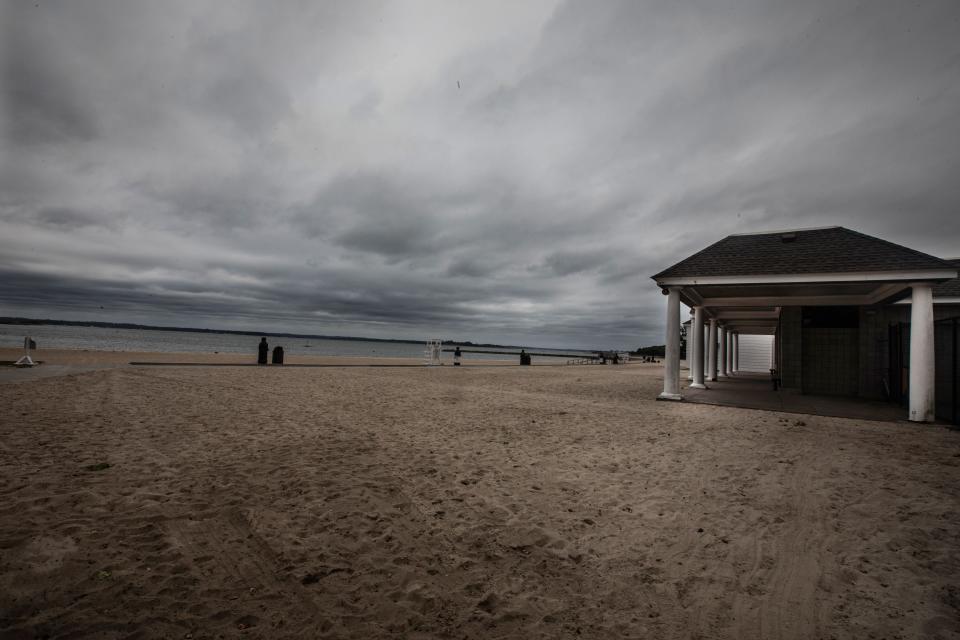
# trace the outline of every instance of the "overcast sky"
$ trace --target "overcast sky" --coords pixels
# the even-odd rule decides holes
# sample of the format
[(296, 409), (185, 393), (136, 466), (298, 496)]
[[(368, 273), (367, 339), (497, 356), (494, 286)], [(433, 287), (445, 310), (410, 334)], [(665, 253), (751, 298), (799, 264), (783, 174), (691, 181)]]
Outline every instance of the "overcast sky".
[(650, 1), (226, 2), (3, 1), (0, 5), (0, 315), (389, 337), (465, 339), (566, 347), (627, 347), (663, 343), (665, 299), (648, 276), (730, 233), (839, 224), (946, 258), (960, 253), (960, 1)]

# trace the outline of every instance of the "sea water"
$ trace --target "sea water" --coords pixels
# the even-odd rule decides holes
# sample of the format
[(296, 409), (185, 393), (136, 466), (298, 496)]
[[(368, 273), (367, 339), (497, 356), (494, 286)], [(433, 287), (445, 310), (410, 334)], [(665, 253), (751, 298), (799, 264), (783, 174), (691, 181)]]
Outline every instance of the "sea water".
[[(12, 325), (0, 324), (0, 347), (22, 348), (24, 335), (32, 337), (39, 349), (72, 349), (106, 351), (170, 352), (199, 353), (237, 353), (256, 354), (260, 336), (184, 331), (171, 331), (56, 325)], [(286, 356), (301, 355), (355, 357), (385, 357), (424, 358), (425, 343), (409, 343), (266, 336), (270, 347), (282, 346)], [(517, 355), (463, 353), (463, 359), (515, 360)], [(543, 362), (562, 363), (560, 358), (543, 358)], [(444, 353), (444, 359), (452, 358), (452, 354)], [(536, 349), (542, 352), (552, 352), (553, 350)]]

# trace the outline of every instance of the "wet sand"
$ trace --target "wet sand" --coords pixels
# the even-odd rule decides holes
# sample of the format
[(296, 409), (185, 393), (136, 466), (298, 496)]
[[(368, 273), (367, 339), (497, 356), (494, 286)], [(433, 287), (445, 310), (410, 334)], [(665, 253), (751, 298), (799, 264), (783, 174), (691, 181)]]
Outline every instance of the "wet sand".
[(661, 387), (659, 365), (542, 367), (328, 368), (129, 367), (126, 362), (167, 356), (89, 352), (42, 357), (71, 373), (0, 385), (0, 638), (613, 638), (959, 638), (960, 619), (960, 434), (940, 427), (826, 418), (653, 400)]

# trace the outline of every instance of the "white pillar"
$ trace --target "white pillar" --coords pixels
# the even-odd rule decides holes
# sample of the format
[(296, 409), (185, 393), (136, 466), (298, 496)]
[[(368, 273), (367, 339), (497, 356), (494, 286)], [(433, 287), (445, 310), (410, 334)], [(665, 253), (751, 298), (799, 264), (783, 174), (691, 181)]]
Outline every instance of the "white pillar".
[(720, 369), (719, 374), (722, 378), (728, 376), (727, 357), (727, 335), (728, 333), (725, 327), (721, 326), (719, 329), (719, 365)]
[(931, 284), (914, 284), (912, 290), (910, 337), (909, 389), (909, 420), (917, 422), (933, 422), (935, 418), (934, 391), (935, 368), (933, 303)]
[(775, 331), (774, 336), (773, 342), (771, 346), (770, 359), (770, 369), (773, 370), (777, 369), (776, 363), (776, 359), (777, 347), (779, 340), (779, 331)]
[(782, 335), (778, 328), (776, 335), (774, 353), (774, 367), (777, 373), (777, 378), (781, 377), (782, 371)]
[(709, 379), (710, 375), (708, 367), (709, 363), (709, 323), (705, 321), (703, 329), (703, 345), (704, 349), (702, 358), (703, 362), (704, 380)]
[(724, 327), (722, 336), (723, 344), (720, 348), (720, 353), (724, 360), (720, 364), (720, 375), (726, 376), (730, 376), (730, 329)]
[(711, 318), (709, 324), (709, 342), (707, 350), (708, 358), (708, 372), (710, 381), (716, 381), (718, 376), (717, 349), (717, 323), (715, 318)]
[(657, 399), (670, 400), (681, 400), (679, 375), (680, 367), (680, 287), (669, 287), (667, 310), (667, 331), (665, 348), (664, 385), (663, 391)]
[(693, 381), (690, 386), (693, 388), (706, 388), (704, 381), (704, 328), (703, 307), (698, 306), (694, 308), (694, 320), (691, 327), (691, 332), (693, 339), (693, 352), (694, 356), (691, 365), (691, 370), (693, 373)]
[(739, 369), (739, 332), (735, 332), (733, 335), (732, 363), (732, 371), (736, 373)]
[(733, 374), (733, 355), (734, 333), (732, 330), (728, 330), (728, 348), (727, 352), (728, 368), (728, 374), (731, 375)]
[[(695, 325), (692, 317), (691, 320), (690, 327), (687, 333), (686, 356), (688, 367), (688, 374), (687, 379), (691, 381), (694, 379), (694, 373), (693, 366), (695, 354), (694, 353), (694, 331)], [(692, 316), (695, 310), (691, 309), (691, 314)]]
[(727, 367), (728, 375), (733, 375), (733, 344), (734, 340), (733, 338), (734, 334), (732, 330), (727, 330)]

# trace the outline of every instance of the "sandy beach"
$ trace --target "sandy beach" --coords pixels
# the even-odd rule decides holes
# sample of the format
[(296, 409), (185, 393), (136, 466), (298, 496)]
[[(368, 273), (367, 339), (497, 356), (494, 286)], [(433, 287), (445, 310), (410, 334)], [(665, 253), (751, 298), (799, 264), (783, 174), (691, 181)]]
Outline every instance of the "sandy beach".
[(39, 352), (49, 374), (20, 381), (7, 369), (0, 385), (0, 638), (960, 638), (960, 433), (936, 426), (827, 418), (653, 400), (661, 388), (660, 365), (595, 366), (379, 368), (131, 367), (127, 361), (184, 357), (177, 354)]

